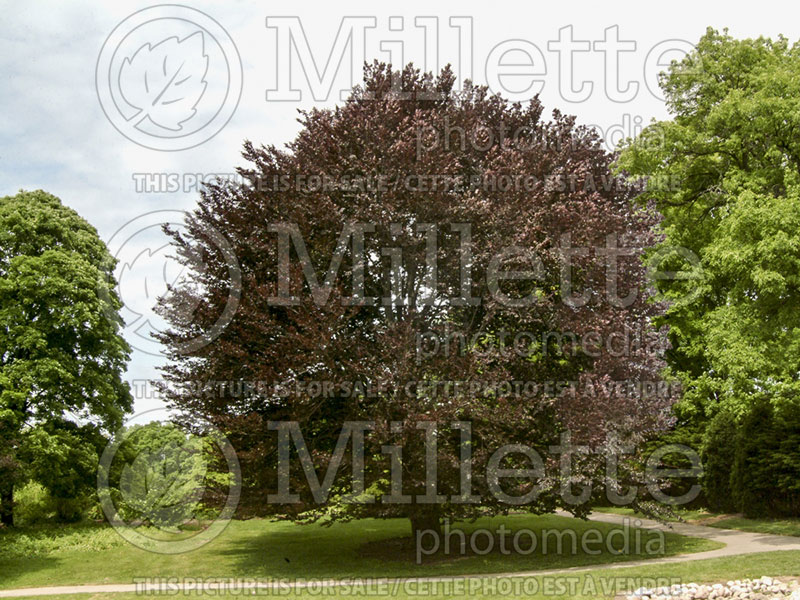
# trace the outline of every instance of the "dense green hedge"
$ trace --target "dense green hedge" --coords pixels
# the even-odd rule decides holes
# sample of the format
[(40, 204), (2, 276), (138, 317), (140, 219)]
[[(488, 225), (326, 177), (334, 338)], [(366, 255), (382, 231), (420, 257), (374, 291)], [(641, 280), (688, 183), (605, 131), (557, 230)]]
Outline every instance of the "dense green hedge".
[(726, 512), (740, 512), (750, 517), (800, 516), (800, 408), (794, 403), (773, 403), (766, 399), (760, 399), (737, 419), (729, 410), (722, 410), (710, 422), (704, 437), (703, 452), (704, 474), (702, 482), (705, 501), (709, 509)]
[(735, 457), (736, 422), (732, 413), (728, 410), (719, 412), (709, 424), (704, 437), (701, 455), (704, 468), (704, 475), (702, 481), (705, 505), (711, 510), (721, 512), (736, 512), (736, 504), (733, 497), (731, 486), (731, 475)]

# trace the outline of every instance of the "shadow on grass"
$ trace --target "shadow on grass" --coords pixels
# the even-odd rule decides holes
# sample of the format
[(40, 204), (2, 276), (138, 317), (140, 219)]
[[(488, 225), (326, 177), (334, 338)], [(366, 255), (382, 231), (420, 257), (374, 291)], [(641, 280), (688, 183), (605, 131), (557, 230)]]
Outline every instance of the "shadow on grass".
[[(718, 548), (719, 544), (702, 539), (606, 524), (556, 516), (513, 515), (505, 517), (484, 518), (472, 523), (452, 524), (449, 548), (446, 553), (443, 539), (434, 553), (431, 538), (422, 541), (426, 550), (418, 554), (416, 542), (408, 536), (408, 522), (402, 519), (366, 520), (323, 527), (319, 525), (296, 525), (263, 521), (264, 531), (229, 542), (221, 552), (233, 560), (237, 572), (258, 577), (291, 578), (401, 577), (406, 576), (483, 574), (558, 569), (648, 559)], [(456, 529), (463, 529), (464, 545), (459, 534), (452, 533)], [(507, 531), (503, 536), (496, 532), (501, 526)], [(524, 532), (514, 544), (515, 533)]]
[[(528, 554), (503, 554), (495, 540), (495, 550), (484, 555), (477, 552), (431, 555), (417, 564), (415, 551), (409, 552), (409, 522), (403, 519), (367, 520), (335, 524), (329, 527), (263, 520), (233, 521), (220, 536), (195, 551), (165, 556), (127, 544), (111, 527), (81, 527), (47, 528), (18, 532), (2, 539), (5, 556), (0, 558), (0, 588), (111, 583), (129, 583), (136, 577), (205, 578), (229, 578), (233, 577), (303, 579), (423, 576), (437, 576), (521, 572), (607, 564), (712, 549), (720, 545), (701, 539), (664, 533), (664, 547), (651, 554), (645, 544), (648, 539), (643, 531), (639, 547), (635, 546), (635, 530), (630, 528), (631, 546), (627, 553), (618, 554), (603, 550), (595, 554), (581, 547), (581, 536), (590, 529), (602, 539), (620, 526), (552, 515), (540, 516), (520, 514), (455, 524), (469, 535), (479, 528), (496, 531), (502, 524), (510, 534), (525, 529), (539, 537), (538, 551)], [(541, 540), (545, 529), (561, 532), (574, 532), (579, 543), (574, 551), (570, 539), (562, 540), (561, 551), (555, 538), (542, 553)], [(484, 549), (487, 542), (485, 537), (478, 547)], [(621, 544), (620, 533), (615, 542)]]

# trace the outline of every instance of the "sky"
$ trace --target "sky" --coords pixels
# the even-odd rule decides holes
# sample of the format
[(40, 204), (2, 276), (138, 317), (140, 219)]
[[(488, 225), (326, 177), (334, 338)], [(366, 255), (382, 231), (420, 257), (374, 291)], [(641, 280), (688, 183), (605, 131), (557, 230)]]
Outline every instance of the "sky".
[(13, 195), (21, 189), (45, 189), (92, 223), (119, 261), (117, 275), (126, 326), (123, 333), (134, 348), (125, 377), (133, 387), (136, 413), (164, 407), (147, 381), (157, 379), (165, 358), (149, 334), (165, 325), (151, 312), (154, 301), (180, 274), (158, 225), (166, 221), (180, 227), (183, 212), (194, 208), (201, 180), (245, 164), (240, 154), (243, 140), (280, 146), (291, 141), (298, 131), (297, 110), (335, 106), (360, 79), (362, 62), (375, 59), (437, 71), (449, 62), (460, 80), (468, 78), (506, 97), (525, 102), (538, 92), (547, 112), (556, 108), (598, 128), (610, 149), (623, 137), (635, 136), (651, 119), (669, 118), (657, 86), (657, 75), (671, 59), (682, 57), (709, 27), (728, 28), (733, 37), (785, 36), (794, 41), (800, 37), (800, 23), (787, 2), (674, 2), (658, 5), (639, 2), (346, 2), (194, 2), (178, 5), (131, 2), (0, 2), (0, 196)]

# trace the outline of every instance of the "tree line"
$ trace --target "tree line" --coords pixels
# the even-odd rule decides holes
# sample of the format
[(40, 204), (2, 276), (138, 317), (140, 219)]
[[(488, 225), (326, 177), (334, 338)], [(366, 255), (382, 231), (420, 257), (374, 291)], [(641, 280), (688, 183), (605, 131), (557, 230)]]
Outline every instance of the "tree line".
[[(581, 517), (604, 499), (597, 494), (565, 504), (562, 491), (587, 484), (609, 485), (603, 461), (588, 453), (574, 459), (568, 477), (549, 451), (567, 432), (573, 443), (610, 452), (634, 448), (613, 485), (641, 483), (643, 458), (656, 444), (680, 443), (699, 450), (704, 470), (695, 504), (753, 515), (800, 515), (800, 47), (783, 38), (738, 40), (709, 28), (692, 53), (672, 64), (659, 80), (672, 118), (654, 123), (610, 154), (593, 130), (554, 109), (549, 119), (539, 99), (514, 104), (468, 81), (459, 89), (449, 68), (436, 75), (379, 63), (366, 66), (363, 84), (340, 107), (301, 113), (299, 135), (284, 148), (245, 143), (238, 180), (207, 184), (181, 232), (166, 229), (189, 276), (158, 302), (170, 327), (157, 336), (167, 350), (163, 391), (180, 424), (213, 423), (235, 446), (244, 473), (240, 514), (275, 514), (301, 521), (408, 517), (413, 530), (437, 529), (445, 518), (468, 518), (510, 510), (490, 492), (497, 482), (486, 474), (499, 446), (530, 447), (545, 456), (540, 492), (523, 507), (538, 514), (562, 507)], [(13, 525), (13, 491), (34, 480), (57, 501), (59, 519), (78, 518), (92, 502), (98, 455), (133, 404), (122, 374), (131, 350), (119, 333), (121, 305), (113, 281), (114, 262), (92, 225), (43, 191), (0, 198), (0, 520)], [(343, 464), (331, 482), (332, 493), (323, 504), (309, 491), (298, 451), (282, 448), (273, 423), (295, 421), (302, 430), (312, 470)], [(512, 388), (467, 386), (445, 398), (408, 382), (575, 382), (575, 392), (524, 397), (505, 391)], [(525, 186), (354, 186), (355, 179), (403, 181), (410, 175), (472, 181), (525, 181)], [(524, 452), (506, 454), (501, 498), (526, 496), (533, 486)], [(366, 438), (367, 465), (335, 452), (344, 422), (376, 422)], [(221, 233), (235, 256), (241, 277), (237, 309), (227, 326), (206, 344), (187, 343), (214, 327), (234, 288), (229, 255), (218, 244)], [(635, 331), (664, 343), (631, 347), (625, 353), (582, 343), (589, 336)], [(289, 456), (300, 502), (276, 506), (263, 501), (278, 488), (278, 456)], [(279, 382), (283, 389), (308, 390), (309, 383), (358, 384), (376, 394), (332, 393), (320, 398), (241, 382)], [(454, 352), (419, 352), (419, 335), (467, 340)], [(464, 502), (463, 431), (469, 422), (470, 488), (484, 499), (480, 504)], [(348, 472), (364, 468), (366, 485), (359, 503), (345, 492)], [(586, 390), (612, 389), (615, 382), (650, 382), (636, 393), (603, 395)], [(480, 131), (525, 131), (537, 143), (514, 143)], [(429, 493), (431, 460), (438, 464), (437, 503), (418, 501)], [(514, 352), (504, 351), (501, 332), (527, 332)], [(268, 182), (316, 177), (326, 186), (271, 186)], [(387, 505), (363, 500), (403, 492), (409, 502)], [(619, 181), (630, 185), (557, 185), (558, 181)], [(460, 132), (476, 132), (477, 143), (458, 143)], [(665, 465), (683, 466), (680, 454), (665, 454)], [(156, 445), (174, 434), (143, 436)], [(383, 452), (384, 447), (403, 447), (402, 457)], [(403, 490), (395, 488), (395, 469), (402, 471)], [(196, 460), (196, 451), (169, 460)], [(633, 500), (643, 504), (653, 499), (644, 492)], [(561, 340), (544, 351), (541, 339)]]

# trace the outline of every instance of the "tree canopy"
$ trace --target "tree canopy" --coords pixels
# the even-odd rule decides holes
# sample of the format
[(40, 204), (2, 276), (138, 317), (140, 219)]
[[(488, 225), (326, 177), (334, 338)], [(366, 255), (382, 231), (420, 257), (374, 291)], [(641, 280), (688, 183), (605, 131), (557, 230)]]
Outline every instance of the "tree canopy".
[[(114, 289), (113, 269), (115, 262), (94, 228), (57, 198), (43, 191), (23, 192), (0, 199), (0, 480), (3, 524), (11, 523), (11, 494), (14, 482), (35, 469), (22, 469), (25, 455), (43, 473), (56, 468), (61, 475), (58, 485), (67, 485), (69, 466), (82, 470), (76, 477), (85, 480), (95, 467), (86, 467), (78, 449), (68, 450), (82, 431), (86, 444), (95, 435), (87, 430), (66, 425), (63, 421), (79, 419), (110, 429), (120, 425), (123, 413), (131, 409), (132, 397), (121, 375), (129, 354), (129, 347), (119, 333), (121, 304)], [(75, 489), (55, 490), (54, 493), (74, 493)]]
[(737, 40), (709, 28), (692, 53), (665, 72), (661, 82), (673, 120), (653, 123), (623, 149), (617, 166), (633, 176), (672, 181), (675, 185), (650, 190), (644, 197), (663, 213), (663, 241), (651, 251), (651, 258), (678, 276), (657, 282), (659, 290), (671, 305), (661, 322), (669, 327), (672, 349), (666, 354), (670, 370), (682, 380), (684, 393), (676, 407), (677, 427), (668, 437), (703, 447), (705, 474), (702, 478), (706, 505), (717, 510), (743, 512), (749, 516), (797, 515), (800, 510), (800, 454), (797, 443), (800, 408), (800, 132), (800, 44), (790, 45), (784, 37)]
[[(631, 207), (632, 189), (612, 177), (609, 156), (594, 132), (557, 111), (546, 121), (538, 98), (522, 107), (467, 82), (460, 92), (449, 69), (434, 77), (409, 67), (399, 72), (378, 63), (366, 68), (364, 82), (340, 108), (302, 112), (300, 134), (286, 149), (245, 143), (242, 182), (219, 182), (205, 190), (183, 233), (172, 232), (177, 251), (193, 276), (167, 296), (160, 308), (173, 327), (160, 337), (171, 353), (164, 393), (190, 424), (193, 414), (213, 419), (237, 447), (257, 509), (264, 510), (264, 492), (276, 490), (278, 443), (269, 421), (296, 421), (319, 471), (332, 463), (341, 426), (347, 421), (374, 421), (375, 429), (367, 432), (366, 496), (376, 498), (393, 490), (390, 456), (380, 454), (384, 445), (402, 445), (403, 492), (414, 498), (426, 493), (426, 449), (435, 438), (439, 492), (448, 499), (459, 493), (459, 421), (472, 424), (472, 490), (482, 496), (481, 506), (447, 501), (446, 505), (346, 503), (348, 482), (341, 470), (325, 503), (302, 488), (299, 502), (279, 507), (279, 511), (300, 519), (409, 516), (414, 524), (434, 527), (441, 516), (508, 510), (508, 503), (492, 500), (486, 469), (491, 453), (506, 444), (525, 443), (544, 452), (568, 429), (576, 442), (602, 446), (615, 434), (630, 441), (662, 426), (672, 393), (614, 392), (622, 382), (659, 382), (660, 357), (643, 343), (624, 353), (609, 351), (604, 342), (613, 334), (654, 334), (649, 322), (662, 308), (648, 300), (645, 270), (636, 255), (652, 240), (653, 211)], [(187, 352), (185, 342), (213, 325), (232, 292), (230, 265), (214, 240), (220, 233), (230, 242), (242, 276), (239, 309), (218, 340)], [(547, 461), (555, 474), (527, 510), (548, 511), (560, 504), (558, 462)], [(532, 489), (531, 479), (510, 480), (505, 492), (522, 497)], [(577, 469), (587, 481), (600, 479), (589, 460)], [(180, 306), (198, 305), (194, 320), (186, 321)], [(526, 465), (525, 455), (509, 456), (508, 466)], [(513, 382), (534, 383), (524, 393), (514, 392)], [(424, 433), (418, 423), (436, 423), (436, 432)], [(303, 480), (303, 471), (294, 463), (293, 482)], [(609, 262), (617, 246), (628, 254)], [(199, 256), (205, 268), (191, 271)], [(470, 384), (446, 389), (448, 381)], [(563, 256), (575, 248), (567, 268)]]
[(652, 254), (683, 276), (658, 282), (659, 289), (672, 304), (663, 322), (669, 325), (673, 349), (668, 354), (670, 367), (684, 380), (685, 402), (681, 405), (687, 415), (712, 414), (722, 402), (729, 402), (744, 410), (754, 396), (797, 398), (800, 355), (800, 136), (800, 45), (790, 45), (785, 38), (737, 40), (709, 28), (692, 53), (663, 74), (661, 82), (673, 120), (653, 123), (623, 149), (618, 165), (632, 176), (674, 180), (680, 185), (658, 188), (647, 194), (663, 215), (664, 240)]

